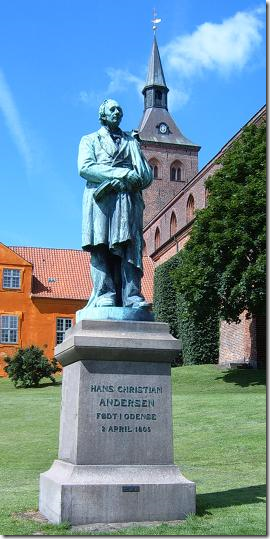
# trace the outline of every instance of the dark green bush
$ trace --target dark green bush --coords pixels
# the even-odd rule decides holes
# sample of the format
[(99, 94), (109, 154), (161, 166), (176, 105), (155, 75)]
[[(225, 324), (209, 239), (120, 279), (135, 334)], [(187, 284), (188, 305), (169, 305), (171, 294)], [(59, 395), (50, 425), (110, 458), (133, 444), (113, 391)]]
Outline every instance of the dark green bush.
[[(171, 333), (175, 338), (179, 338), (179, 329), (177, 308), (176, 295), (171, 276), (171, 272), (179, 265), (179, 253), (167, 261), (156, 268), (154, 279), (154, 299), (153, 308), (156, 321), (165, 322), (169, 324)], [(180, 366), (183, 362), (182, 353), (181, 351), (178, 357), (172, 364), (173, 367)]]
[(175, 268), (177, 268), (180, 262), (180, 252), (156, 268), (154, 276), (154, 297), (153, 308), (156, 320), (168, 323), (170, 327), (170, 331), (173, 336), (177, 338), (179, 337), (179, 330), (177, 306), (176, 293), (172, 278), (172, 273)]
[(219, 317), (218, 312), (209, 305), (204, 305), (204, 309), (201, 310), (201, 315), (197, 316), (189, 310), (183, 296), (177, 291), (174, 277), (175, 271), (180, 267), (182, 254), (178, 253), (166, 262), (156, 268), (154, 280), (154, 303), (153, 307), (156, 320), (165, 322), (169, 324), (171, 334), (175, 337), (180, 339), (182, 343), (182, 351), (177, 362), (178, 365), (182, 363), (187, 364), (215, 363), (218, 359), (219, 341)]
[(25, 388), (33, 386), (37, 386), (42, 378), (48, 378), (55, 384), (55, 379), (53, 375), (61, 370), (57, 365), (55, 358), (51, 363), (44, 355), (43, 350), (33, 345), (24, 349), (20, 348), (13, 357), (6, 356), (5, 361), (7, 364), (4, 369), (8, 376), (14, 383), (15, 387), (21, 386)]
[(185, 301), (182, 295), (178, 291), (176, 295), (177, 301), (178, 322), (179, 334), (182, 342), (183, 364), (194, 364), (217, 363), (219, 354), (219, 316), (215, 309), (211, 309), (211, 305), (209, 305), (209, 309), (202, 311), (201, 316), (195, 316), (194, 312), (189, 312)]

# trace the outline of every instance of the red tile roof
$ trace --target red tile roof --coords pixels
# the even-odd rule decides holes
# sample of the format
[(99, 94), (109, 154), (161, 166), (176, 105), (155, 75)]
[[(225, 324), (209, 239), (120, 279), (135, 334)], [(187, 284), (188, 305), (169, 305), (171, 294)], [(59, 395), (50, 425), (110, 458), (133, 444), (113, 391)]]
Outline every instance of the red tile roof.
[[(32, 296), (39, 297), (74, 299), (80, 299), (85, 300), (89, 298), (92, 288), (92, 282), (90, 276), (90, 253), (79, 250), (30, 247), (21, 247), (13, 246), (9, 247), (20, 256), (31, 263), (33, 265)], [(152, 301), (153, 295), (153, 289), (154, 267), (151, 257), (143, 257), (144, 275), (142, 282), (142, 291), (148, 301)]]

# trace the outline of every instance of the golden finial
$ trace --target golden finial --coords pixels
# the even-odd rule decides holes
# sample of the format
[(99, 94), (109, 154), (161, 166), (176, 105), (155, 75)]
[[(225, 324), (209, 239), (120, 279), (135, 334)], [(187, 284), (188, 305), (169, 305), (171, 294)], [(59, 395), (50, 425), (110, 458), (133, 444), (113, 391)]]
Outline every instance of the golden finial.
[(157, 13), (155, 8), (154, 7), (153, 13), (153, 17), (152, 21), (153, 25), (152, 28), (154, 32), (154, 35), (158, 27), (157, 25), (161, 22), (161, 19), (159, 18), (157, 18)]

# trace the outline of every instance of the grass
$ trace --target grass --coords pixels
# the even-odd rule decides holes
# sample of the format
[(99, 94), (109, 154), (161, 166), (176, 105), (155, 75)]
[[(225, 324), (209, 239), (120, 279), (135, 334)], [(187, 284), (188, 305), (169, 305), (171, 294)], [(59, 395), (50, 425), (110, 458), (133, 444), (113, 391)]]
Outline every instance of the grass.
[[(254, 370), (221, 370), (212, 365), (180, 367), (172, 370), (175, 462), (187, 478), (197, 482), (197, 515), (188, 517), (184, 523), (178, 526), (161, 525), (153, 528), (132, 528), (110, 533), (114, 535), (266, 535), (265, 479), (265, 372)], [(38, 485), (40, 472), (48, 469), (57, 455), (61, 385), (43, 384), (38, 388), (28, 389), (16, 389), (8, 379), (0, 379), (1, 432), (0, 451), (0, 532), (4, 535), (30, 535), (39, 532), (45, 535), (74, 535), (68, 524), (50, 525), (20, 517), (18, 513), (38, 510)]]

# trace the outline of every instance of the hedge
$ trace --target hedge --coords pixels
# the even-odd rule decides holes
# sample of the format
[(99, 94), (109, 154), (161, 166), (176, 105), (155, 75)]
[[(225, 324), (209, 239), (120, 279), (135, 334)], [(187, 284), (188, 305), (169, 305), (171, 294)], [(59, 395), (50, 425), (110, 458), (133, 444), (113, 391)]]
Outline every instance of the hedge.
[(173, 275), (175, 270), (181, 262), (181, 253), (178, 253), (170, 259), (156, 268), (154, 279), (154, 298), (153, 307), (156, 320), (169, 323), (171, 334), (175, 337), (180, 339), (182, 343), (182, 353), (179, 359), (178, 364), (182, 361), (186, 364), (216, 363), (218, 361), (219, 343), (219, 314), (212, 309), (210, 304), (208, 309), (203, 309), (204, 314), (199, 319), (189, 312), (184, 299), (175, 288)]

